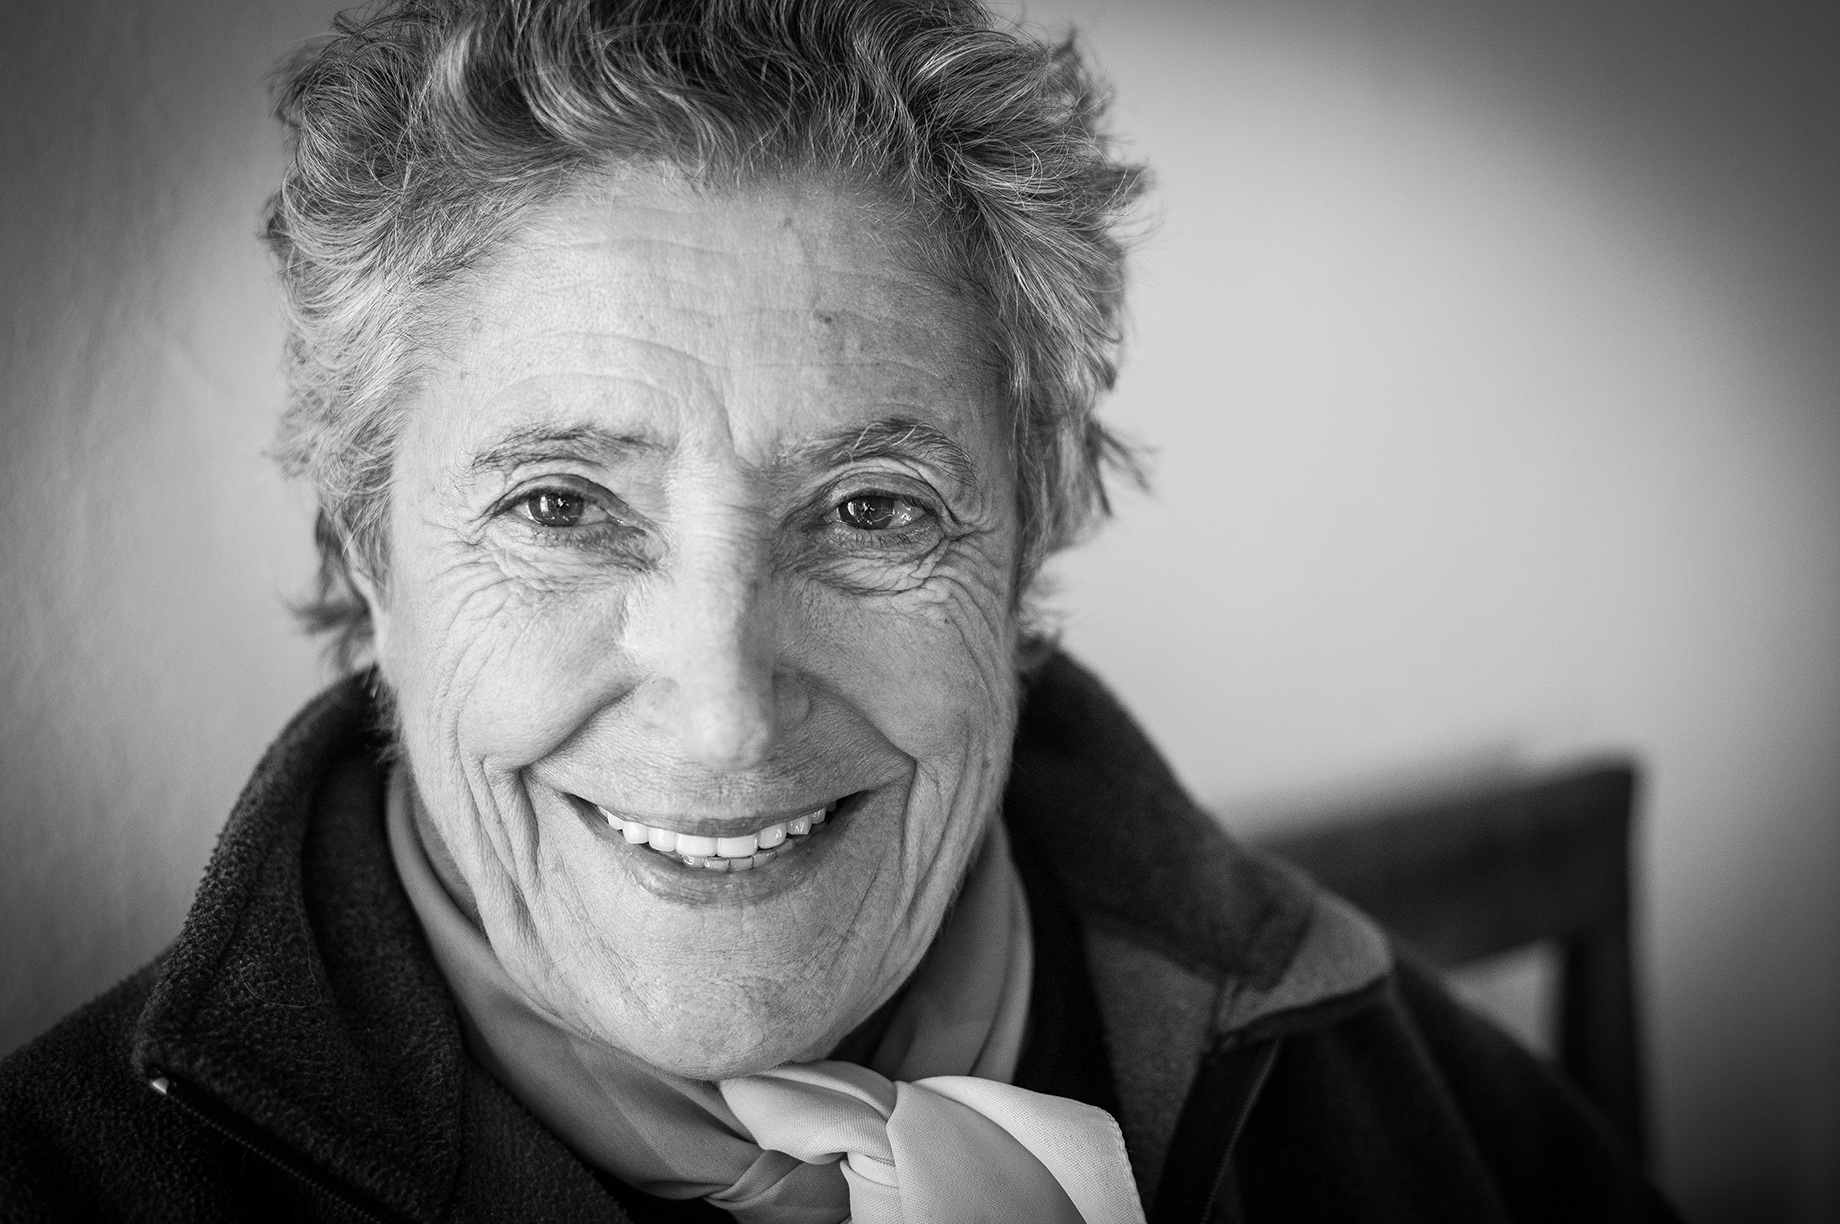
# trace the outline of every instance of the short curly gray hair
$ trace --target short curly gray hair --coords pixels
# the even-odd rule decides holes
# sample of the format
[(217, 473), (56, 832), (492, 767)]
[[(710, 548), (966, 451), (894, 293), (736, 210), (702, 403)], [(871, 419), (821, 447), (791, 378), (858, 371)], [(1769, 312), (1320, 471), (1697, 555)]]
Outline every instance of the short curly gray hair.
[(620, 164), (666, 168), (705, 184), (741, 185), (787, 175), (821, 175), (874, 189), (912, 215), (930, 258), (979, 309), (1007, 394), (1019, 491), (1023, 591), (1049, 556), (1106, 514), (1105, 469), (1137, 473), (1128, 450), (1095, 418), (1095, 401), (1114, 381), (1123, 284), (1122, 227), (1145, 182), (1141, 169), (1122, 160), (1099, 124), (1105, 97), (1071, 40), (1049, 45), (999, 27), (977, 0), (402, 0), (365, 13), (341, 15), (332, 33), (282, 67), (276, 112), (291, 131), (292, 162), (267, 210), (264, 237), (277, 260), (287, 308), (289, 396), (276, 451), (286, 472), (309, 478), (318, 498), (319, 591), (300, 611), (310, 627), (333, 633), (337, 659), (349, 667), (370, 642), (369, 614), (352, 581), (353, 563), (379, 580), (385, 572), (384, 519), (393, 451), (442, 288), (512, 233), (527, 212), (589, 173)]

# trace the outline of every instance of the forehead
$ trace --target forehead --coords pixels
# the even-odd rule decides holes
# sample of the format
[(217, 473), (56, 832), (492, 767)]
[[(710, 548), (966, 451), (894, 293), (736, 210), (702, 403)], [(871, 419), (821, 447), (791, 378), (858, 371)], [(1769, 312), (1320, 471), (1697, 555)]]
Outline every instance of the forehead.
[(894, 230), (905, 221), (860, 196), (816, 184), (784, 184), (711, 192), (659, 174), (629, 174), (592, 182), (545, 207), (454, 296), (449, 346), (452, 409), (463, 408), (460, 429), (472, 445), (488, 444), (491, 434), (548, 421), (588, 419), (669, 445), (720, 434), (735, 450), (761, 458), (797, 445), (802, 436), (895, 417), (928, 420), (955, 434), (988, 434), (997, 400), (967, 306), (919, 269)]

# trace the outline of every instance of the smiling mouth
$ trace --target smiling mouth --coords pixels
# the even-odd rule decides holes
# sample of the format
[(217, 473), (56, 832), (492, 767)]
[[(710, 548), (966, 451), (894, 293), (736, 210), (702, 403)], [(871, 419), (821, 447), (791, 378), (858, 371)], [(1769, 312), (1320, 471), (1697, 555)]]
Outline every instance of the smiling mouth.
[(848, 798), (790, 819), (763, 826), (749, 833), (724, 837), (692, 835), (621, 818), (595, 804), (595, 812), (630, 845), (676, 861), (685, 866), (718, 873), (750, 871), (787, 854), (811, 839)]

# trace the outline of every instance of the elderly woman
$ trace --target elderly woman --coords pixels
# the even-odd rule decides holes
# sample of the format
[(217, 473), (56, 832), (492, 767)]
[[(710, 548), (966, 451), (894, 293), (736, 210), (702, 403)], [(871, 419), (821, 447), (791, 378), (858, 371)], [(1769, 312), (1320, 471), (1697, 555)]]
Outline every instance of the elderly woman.
[(182, 934), (166, 954), (5, 1065), (0, 1187), (10, 1218), (927, 1221), (1642, 1219), (1652, 1198), (1601, 1126), (1541, 1069), (1404, 964), (1363, 918), (1223, 839), (1096, 681), (1043, 643), (1029, 612), (1040, 565), (1103, 512), (1102, 469), (1123, 455), (1093, 415), (1113, 372), (1122, 273), (1118, 228), (1142, 181), (1099, 133), (1096, 87), (1075, 52), (1002, 31), (970, 0), (412, 0), (351, 20), (290, 67), (282, 93), (294, 157), (267, 219), (292, 320), (282, 459), (317, 490), (323, 590), (310, 615), (361, 669), (307, 706), (261, 763), (230, 820)]

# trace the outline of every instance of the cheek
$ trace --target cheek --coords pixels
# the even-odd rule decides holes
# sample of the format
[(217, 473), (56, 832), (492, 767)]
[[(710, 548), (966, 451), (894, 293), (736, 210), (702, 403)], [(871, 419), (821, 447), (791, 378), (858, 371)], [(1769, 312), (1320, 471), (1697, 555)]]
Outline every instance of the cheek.
[(807, 600), (804, 619), (810, 630), (800, 663), (866, 717), (886, 739), (916, 762), (924, 780), (950, 791), (986, 769), (988, 758), (1006, 758), (1015, 705), (1015, 632), (1004, 568), (994, 563), (945, 565), (919, 590), (889, 597), (855, 597), (827, 591)]
[(623, 590), (604, 590), (587, 599), (579, 592), (550, 591), (509, 573), (487, 555), (445, 560), (436, 549), (399, 568), (392, 606), (392, 633), (385, 672), (396, 692), (405, 732), (416, 742), (441, 745), (494, 771), (517, 769), (543, 757), (574, 732), (606, 698), (607, 683), (594, 682), (617, 656), (628, 600)]

